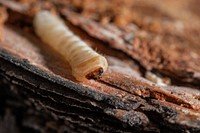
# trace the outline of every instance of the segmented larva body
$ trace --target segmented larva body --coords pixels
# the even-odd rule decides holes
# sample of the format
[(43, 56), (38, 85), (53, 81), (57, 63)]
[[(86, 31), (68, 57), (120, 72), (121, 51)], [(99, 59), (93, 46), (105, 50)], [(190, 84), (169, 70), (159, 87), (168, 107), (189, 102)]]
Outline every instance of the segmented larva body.
[(49, 45), (63, 56), (69, 63), (72, 69), (72, 73), (75, 78), (79, 81), (83, 81), (90, 78), (99, 78), (103, 72), (107, 70), (108, 64), (106, 59), (91, 48), (83, 41), (78, 37), (71, 32), (61, 19), (53, 15), (47, 11), (39, 11), (41, 12), (37, 13), (34, 19), (34, 25), (36, 33), (43, 41)]

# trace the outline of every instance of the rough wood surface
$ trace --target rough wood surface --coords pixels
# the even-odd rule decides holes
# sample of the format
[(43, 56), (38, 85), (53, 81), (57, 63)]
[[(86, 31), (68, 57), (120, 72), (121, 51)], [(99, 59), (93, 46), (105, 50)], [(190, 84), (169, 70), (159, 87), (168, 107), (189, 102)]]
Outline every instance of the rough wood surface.
[[(70, 6), (58, 0), (53, 3), (40, 1), (25, 2), (8, 1), (0, 0), (1, 5), (7, 8), (8, 14), (8, 19), (3, 27), (5, 39), (0, 42), (0, 85), (2, 89), (0, 91), (1, 104), (0, 113), (0, 131), (3, 132), (62, 132), (167, 132), (200, 132), (200, 89), (199, 62), (200, 56), (196, 42), (196, 37), (186, 37), (186, 31), (191, 33), (192, 35), (197, 32), (194, 28), (187, 25), (188, 18), (178, 18), (187, 24), (184, 32), (173, 32), (169, 29), (161, 28), (160, 32), (152, 30), (144, 20), (140, 25), (136, 22), (138, 28), (131, 27), (121, 22), (120, 16), (116, 16), (116, 20), (113, 23), (102, 20), (95, 21), (93, 15), (102, 13), (93, 11), (94, 14), (88, 14), (89, 7), (83, 7), (72, 2)], [(86, 82), (79, 82), (75, 80), (71, 74), (71, 69), (68, 64), (58, 54), (45, 44), (34, 34), (32, 24), (32, 19), (35, 13), (41, 9), (47, 9), (58, 15), (61, 15), (66, 23), (75, 34), (79, 36), (91, 46), (96, 49), (107, 58), (109, 65), (109, 69), (103, 76), (101, 80), (90, 80)], [(164, 82), (161, 84), (146, 76), (150, 72)], [(169, 25), (174, 26), (175, 14), (173, 21), (169, 20)], [(194, 25), (198, 17), (193, 17)], [(188, 48), (192, 40), (194, 46)], [(82, 7), (82, 14), (77, 10)], [(157, 41), (150, 38), (157, 37)], [(186, 43), (181, 46), (179, 46), (182, 42)], [(138, 20), (138, 17), (130, 19)], [(116, 11), (111, 11), (114, 15)], [(144, 15), (143, 12), (137, 12)], [(169, 16), (173, 14), (168, 12)]]

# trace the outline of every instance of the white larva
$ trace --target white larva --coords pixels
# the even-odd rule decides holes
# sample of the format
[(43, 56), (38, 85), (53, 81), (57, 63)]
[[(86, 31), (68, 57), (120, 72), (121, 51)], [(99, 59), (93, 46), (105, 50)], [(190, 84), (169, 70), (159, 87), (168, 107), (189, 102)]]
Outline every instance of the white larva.
[(75, 78), (79, 81), (84, 81), (90, 78), (99, 78), (103, 72), (107, 70), (108, 64), (106, 59), (91, 48), (84, 42), (78, 37), (71, 32), (61, 19), (53, 15), (47, 11), (41, 11), (36, 14), (36, 15), (34, 19), (34, 25), (36, 33), (42, 40), (43, 41), (49, 45), (63, 56), (69, 63), (72, 69), (72, 73)]

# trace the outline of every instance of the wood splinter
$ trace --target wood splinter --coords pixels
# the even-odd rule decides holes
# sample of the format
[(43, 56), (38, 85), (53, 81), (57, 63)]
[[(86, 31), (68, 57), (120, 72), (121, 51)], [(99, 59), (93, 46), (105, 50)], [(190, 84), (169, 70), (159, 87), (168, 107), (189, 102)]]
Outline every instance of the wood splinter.
[(49, 45), (63, 56), (69, 63), (72, 69), (72, 73), (75, 78), (79, 81), (84, 81), (88, 79), (97, 79), (101, 77), (102, 73), (106, 71), (108, 66), (108, 64), (106, 58), (99, 54), (90, 47), (83, 41), (78, 37), (66, 26), (62, 20), (48, 12), (49, 11), (41, 11), (36, 14), (36, 15), (34, 19), (34, 25), (36, 33), (42, 40), (43, 41)]

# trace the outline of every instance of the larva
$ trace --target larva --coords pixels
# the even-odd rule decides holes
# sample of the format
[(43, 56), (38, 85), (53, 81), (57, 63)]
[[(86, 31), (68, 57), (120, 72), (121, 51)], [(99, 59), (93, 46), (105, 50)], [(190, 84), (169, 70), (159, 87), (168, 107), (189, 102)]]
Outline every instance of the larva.
[(36, 15), (34, 19), (34, 26), (36, 34), (41, 38), (41, 40), (49, 45), (63, 56), (69, 63), (72, 69), (72, 73), (75, 78), (79, 81), (84, 81), (87, 79), (95, 78), (100, 78), (103, 72), (107, 70), (108, 64), (106, 59), (91, 48), (71, 31), (68, 28), (61, 19), (53, 15), (47, 11), (41, 11), (36, 14)]

